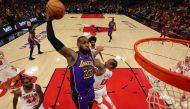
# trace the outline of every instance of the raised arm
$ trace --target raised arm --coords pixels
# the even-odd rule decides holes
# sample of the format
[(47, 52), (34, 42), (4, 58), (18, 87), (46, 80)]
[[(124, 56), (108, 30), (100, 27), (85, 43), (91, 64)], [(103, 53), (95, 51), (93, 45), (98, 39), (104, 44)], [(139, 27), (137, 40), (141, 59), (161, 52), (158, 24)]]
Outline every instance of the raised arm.
[(16, 109), (17, 105), (18, 99), (21, 94), (21, 93), (19, 89), (14, 92), (13, 105), (13, 109)]
[(101, 52), (99, 52), (99, 54), (101, 58), (102, 62), (104, 62), (104, 60)]
[(99, 59), (94, 59), (94, 66), (98, 68), (100, 70), (104, 69), (105, 67), (103, 63), (101, 63)]
[(105, 71), (105, 67), (103, 63), (101, 63), (99, 59), (95, 59), (94, 61), (94, 65), (96, 68), (95, 67), (96, 74), (97, 76), (102, 75)]
[(100, 52), (104, 50), (104, 47), (102, 46), (97, 46), (96, 49), (96, 53), (95, 51), (92, 55), (93, 58), (96, 59), (94, 58), (98, 55), (96, 54), (102, 53)]
[(75, 61), (77, 58), (77, 53), (71, 49), (66, 47), (61, 41), (56, 38), (54, 32), (52, 24), (52, 21), (47, 21), (47, 37), (50, 42), (52, 45), (56, 50), (58, 52), (66, 58), (69, 66), (73, 65)]

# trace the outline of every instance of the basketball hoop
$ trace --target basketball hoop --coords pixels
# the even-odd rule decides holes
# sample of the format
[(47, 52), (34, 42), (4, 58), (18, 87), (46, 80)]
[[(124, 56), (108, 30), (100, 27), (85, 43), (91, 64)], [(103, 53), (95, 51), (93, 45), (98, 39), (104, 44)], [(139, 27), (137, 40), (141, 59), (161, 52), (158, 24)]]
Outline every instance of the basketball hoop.
[[(136, 42), (134, 46), (135, 55), (135, 59), (140, 66), (144, 69), (144, 72), (152, 87), (153, 88), (149, 89), (147, 100), (149, 105), (149, 109), (190, 109), (190, 77), (185, 76), (181, 74), (170, 70), (171, 67), (174, 67), (178, 61), (177, 57), (183, 57), (187, 55), (189, 49), (190, 41), (181, 40), (177, 39), (165, 38), (148, 38), (146, 39), (142, 39)], [(172, 50), (176, 52), (173, 53), (177, 55), (177, 56), (170, 57), (164, 56), (172, 52)], [(164, 58), (167, 58), (168, 61), (159, 65), (159, 61), (163, 61)], [(177, 48), (178, 49), (182, 49), (182, 51), (177, 54), (176, 53)], [(167, 63), (173, 63), (173, 66), (169, 64)], [(179, 53), (183, 51), (183, 55)], [(156, 52), (161, 52), (158, 54), (154, 53)], [(162, 42), (164, 42), (164, 45), (162, 45)], [(167, 64), (169, 65), (164, 65)]]

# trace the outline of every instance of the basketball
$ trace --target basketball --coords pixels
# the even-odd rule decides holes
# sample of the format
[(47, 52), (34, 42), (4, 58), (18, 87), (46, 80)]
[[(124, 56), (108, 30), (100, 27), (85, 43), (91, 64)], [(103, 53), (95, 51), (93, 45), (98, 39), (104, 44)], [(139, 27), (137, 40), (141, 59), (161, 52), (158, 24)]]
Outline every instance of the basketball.
[(65, 12), (65, 9), (64, 5), (61, 1), (57, 0), (49, 0), (46, 6), (46, 13), (49, 19), (53, 20), (54, 19), (60, 19), (64, 16)]

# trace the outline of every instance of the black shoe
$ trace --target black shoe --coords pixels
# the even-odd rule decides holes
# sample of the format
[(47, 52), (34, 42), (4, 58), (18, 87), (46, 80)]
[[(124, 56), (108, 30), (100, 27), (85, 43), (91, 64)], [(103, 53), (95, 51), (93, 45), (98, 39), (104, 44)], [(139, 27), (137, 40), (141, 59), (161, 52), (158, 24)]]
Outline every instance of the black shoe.
[(30, 57), (29, 60), (34, 60), (36, 58)]
[(42, 51), (38, 52), (38, 54), (43, 54), (45, 52), (40, 52)]
[(111, 42), (111, 40), (108, 41)]

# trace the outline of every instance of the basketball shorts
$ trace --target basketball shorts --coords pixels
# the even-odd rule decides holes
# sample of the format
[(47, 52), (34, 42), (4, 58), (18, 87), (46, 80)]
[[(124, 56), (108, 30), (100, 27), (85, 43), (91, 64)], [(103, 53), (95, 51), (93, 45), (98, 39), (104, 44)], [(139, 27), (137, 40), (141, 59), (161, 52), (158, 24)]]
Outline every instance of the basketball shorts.
[(101, 103), (102, 102), (102, 98), (103, 96), (107, 96), (107, 90), (105, 85), (103, 88), (99, 90), (95, 90), (95, 100), (97, 103)]
[(91, 108), (93, 104), (95, 95), (94, 96), (94, 91), (91, 91), (86, 94), (80, 95), (79, 95), (76, 93), (72, 93), (72, 98), (74, 102), (78, 109), (91, 109)]

